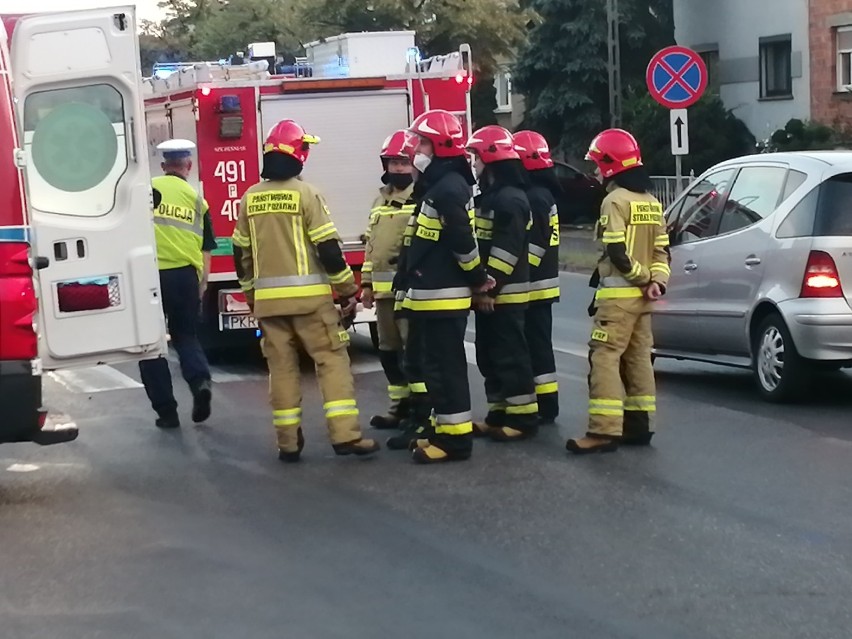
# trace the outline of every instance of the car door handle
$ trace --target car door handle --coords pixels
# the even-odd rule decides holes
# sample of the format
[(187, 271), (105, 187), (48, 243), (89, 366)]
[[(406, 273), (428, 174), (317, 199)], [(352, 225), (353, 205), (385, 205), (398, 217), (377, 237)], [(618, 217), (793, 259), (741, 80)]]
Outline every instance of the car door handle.
[(753, 255), (746, 258), (745, 263), (746, 266), (755, 266), (761, 264), (761, 259), (758, 257)]
[(698, 266), (695, 262), (689, 262), (684, 265), (684, 271), (685, 271), (689, 272), (698, 270)]

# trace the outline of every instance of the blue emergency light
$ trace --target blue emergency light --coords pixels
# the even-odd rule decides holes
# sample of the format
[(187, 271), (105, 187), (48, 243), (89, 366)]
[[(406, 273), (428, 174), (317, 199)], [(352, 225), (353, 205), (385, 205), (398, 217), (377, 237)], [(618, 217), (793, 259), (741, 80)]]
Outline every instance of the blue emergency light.
[(238, 113), (241, 111), (239, 95), (221, 95), (219, 102), (219, 109), (220, 113)]

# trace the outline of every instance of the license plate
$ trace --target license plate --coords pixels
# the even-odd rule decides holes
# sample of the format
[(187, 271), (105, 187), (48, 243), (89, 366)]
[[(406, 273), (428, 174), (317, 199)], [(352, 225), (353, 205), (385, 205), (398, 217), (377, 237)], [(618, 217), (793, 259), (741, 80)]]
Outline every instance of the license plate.
[(256, 330), (258, 326), (256, 318), (250, 315), (220, 315), (219, 318), (220, 330), (224, 331), (227, 330), (251, 329)]

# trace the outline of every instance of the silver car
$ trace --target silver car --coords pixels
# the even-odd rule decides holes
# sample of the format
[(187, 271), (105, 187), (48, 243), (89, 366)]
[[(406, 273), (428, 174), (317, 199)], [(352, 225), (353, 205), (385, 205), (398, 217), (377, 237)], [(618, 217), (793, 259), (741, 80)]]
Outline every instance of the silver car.
[(672, 275), (666, 296), (656, 304), (653, 319), (656, 356), (751, 368), (764, 399), (779, 402), (806, 399), (812, 372), (819, 369), (834, 370), (852, 366), (852, 151), (783, 153), (748, 156), (717, 165), (698, 178), (666, 211), (671, 241)]

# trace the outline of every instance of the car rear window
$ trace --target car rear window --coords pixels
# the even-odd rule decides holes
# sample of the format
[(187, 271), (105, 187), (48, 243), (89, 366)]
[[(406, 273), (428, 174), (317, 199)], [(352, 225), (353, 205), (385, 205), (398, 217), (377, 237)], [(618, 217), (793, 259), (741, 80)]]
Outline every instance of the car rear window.
[(822, 185), (814, 232), (815, 236), (852, 236), (852, 173), (847, 173), (830, 178)]

